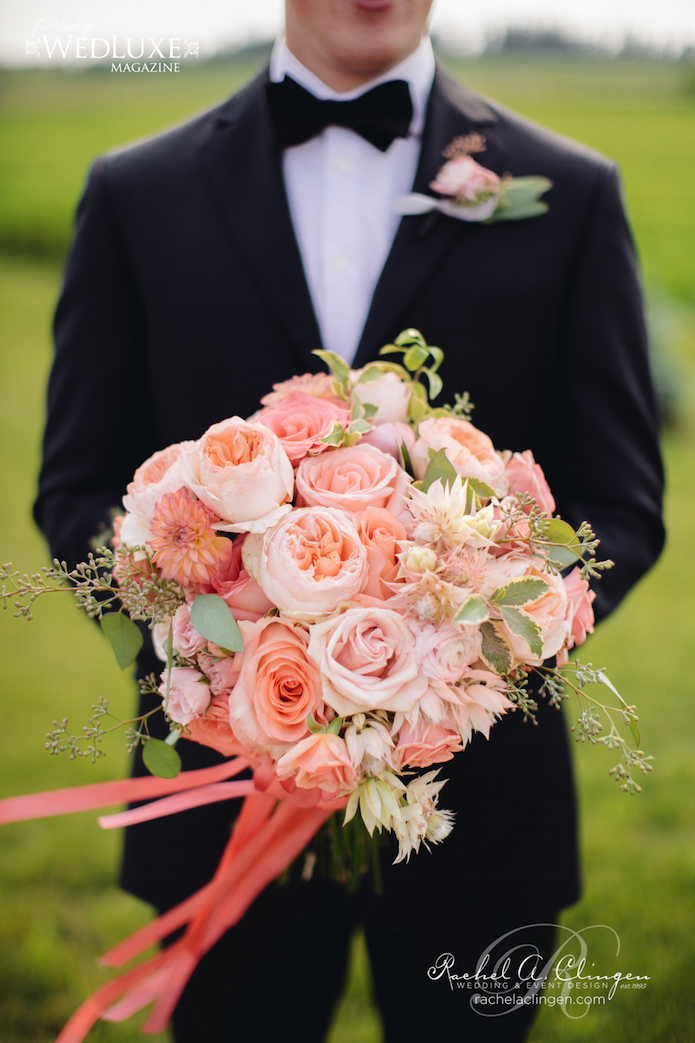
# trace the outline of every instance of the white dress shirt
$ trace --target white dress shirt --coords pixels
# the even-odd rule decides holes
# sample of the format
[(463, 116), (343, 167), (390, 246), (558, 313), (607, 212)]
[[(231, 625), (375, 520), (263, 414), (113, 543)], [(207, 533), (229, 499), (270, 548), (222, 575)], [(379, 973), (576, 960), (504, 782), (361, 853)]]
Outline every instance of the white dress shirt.
[(283, 151), (283, 174), (291, 217), (324, 347), (352, 362), (356, 352), (379, 277), (391, 248), (400, 219), (391, 206), (392, 197), (411, 191), (419, 157), (427, 102), (434, 77), (434, 56), (429, 38), (425, 36), (415, 52), (385, 74), (349, 92), (336, 93), (295, 58), (282, 37), (275, 43), (270, 62), (270, 80), (280, 83), (286, 74), (318, 98), (345, 101), (356, 98), (382, 82), (399, 79), (409, 83), (414, 113), (407, 139), (395, 139), (385, 153), (348, 128), (329, 126), (316, 138)]

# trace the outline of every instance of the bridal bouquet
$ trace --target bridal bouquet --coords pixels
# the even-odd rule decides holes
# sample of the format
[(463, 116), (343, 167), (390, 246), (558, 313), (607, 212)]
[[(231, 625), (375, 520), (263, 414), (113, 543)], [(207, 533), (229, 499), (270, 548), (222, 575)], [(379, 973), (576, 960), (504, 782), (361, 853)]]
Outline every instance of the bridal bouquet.
[[(253, 417), (222, 419), (197, 440), (168, 446), (141, 465), (127, 489), (110, 544), (72, 572), (59, 563), (32, 578), (4, 569), (3, 599), (16, 596), (17, 614), (30, 617), (35, 599), (50, 590), (69, 588), (89, 615), (98, 618), (122, 668), (131, 664), (143, 643), (137, 620), (149, 626), (164, 669), (141, 682), (144, 691), (159, 696), (159, 708), (125, 724), (130, 749), (140, 744), (151, 776), (0, 802), (0, 822), (155, 797), (158, 801), (99, 820), (106, 828), (138, 822), (239, 795), (246, 798), (216, 875), (204, 889), (108, 953), (104, 962), (119, 966), (186, 923), (189, 928), (176, 944), (100, 989), (76, 1014), (58, 1039), (80, 1041), (98, 1016), (118, 1021), (156, 999), (147, 1030), (162, 1030), (195, 964), (266, 886), (304, 852), (303, 875), (310, 876), (317, 857), (309, 844), (327, 821), (334, 871), (353, 886), (363, 869), (365, 838), (387, 831), (398, 838), (398, 861), (445, 839), (454, 826), (453, 813), (440, 807), (439, 766), (463, 751), (476, 730), (487, 737), (498, 718), (515, 710), (533, 719), (536, 692), (556, 705), (573, 689), (580, 703), (578, 737), (619, 749), (620, 761), (612, 770), (626, 792), (639, 790), (631, 770), (649, 771), (649, 759), (622, 739), (612, 714), (618, 713), (639, 743), (636, 710), (621, 699), (604, 673), (567, 658), (594, 628), (590, 579), (612, 563), (596, 561), (597, 540), (587, 523), (575, 531), (557, 516), (551, 490), (531, 453), (500, 452), (471, 422), (468, 396), (457, 396), (455, 406), (431, 407), (441, 391), (441, 351), (410, 329), (357, 372), (336, 355), (318, 351), (331, 373), (299, 376), (274, 386)], [(67, 719), (48, 736), (47, 749), (97, 759), (111, 714), (101, 701), (81, 736), (70, 734)], [(176, 745), (182, 738), (209, 746), (231, 759), (213, 768), (181, 773)], [(588, 683), (608, 686), (620, 705), (607, 707), (585, 691)], [(163, 711), (170, 728), (166, 741), (149, 736), (150, 718)], [(251, 777), (229, 781), (247, 768)]]

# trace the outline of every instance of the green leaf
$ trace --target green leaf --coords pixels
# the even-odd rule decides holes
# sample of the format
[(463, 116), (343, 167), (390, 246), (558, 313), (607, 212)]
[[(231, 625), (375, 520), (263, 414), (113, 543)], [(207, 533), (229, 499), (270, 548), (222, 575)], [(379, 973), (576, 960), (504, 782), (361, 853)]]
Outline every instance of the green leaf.
[(326, 729), (326, 733), (330, 734), (339, 735), (343, 722), (343, 718), (336, 716), (328, 725)]
[[(408, 410), (409, 419), (416, 425), (420, 423), (425, 417), (429, 411), (427, 403), (415, 394), (412, 394), (409, 401)], [(413, 387), (419, 386), (416, 383)]]
[(312, 712), (307, 717), (305, 721), (307, 729), (313, 734), (323, 733), (324, 729), (316, 720)]
[(170, 779), (175, 778), (180, 774), (182, 765), (180, 756), (176, 749), (169, 745), (164, 741), (154, 738), (150, 738), (145, 743), (143, 749), (143, 762), (150, 772), (157, 777)]
[(511, 203), (508, 207), (500, 208), (494, 215), (493, 220), (500, 221), (521, 220), (534, 217), (539, 216), (548, 212), (549, 208), (548, 204), (541, 202), (523, 204)]
[(557, 545), (548, 548), (548, 555), (551, 561), (563, 568), (573, 564), (581, 559), (581, 545), (574, 531), (570, 525), (559, 518), (554, 518), (550, 520), (545, 538), (549, 543)]
[(442, 362), (444, 358), (444, 352), (439, 347), (429, 346), (429, 351), (434, 361), (434, 364), (432, 368), (432, 372), (436, 372)]
[(443, 382), (440, 376), (432, 369), (425, 369), (424, 372), (427, 377), (429, 385), (429, 395), (430, 399), (436, 398), (441, 392), (443, 388)]
[(143, 637), (137, 625), (122, 611), (102, 615), (101, 627), (111, 646), (119, 666), (123, 670), (130, 666), (137, 656), (143, 644)]
[(364, 417), (364, 407), (360, 398), (355, 395), (353, 399), (350, 417), (353, 421)]
[(362, 419), (351, 421), (346, 429), (349, 434), (364, 434), (373, 430), (373, 425), (367, 421)]
[[(373, 382), (381, 379), (385, 373), (392, 372), (406, 382), (410, 382), (410, 376), (404, 367), (396, 363), (384, 361), (380, 361), (370, 363), (364, 368), (357, 382), (359, 384)], [(402, 351), (402, 349), (393, 348), (393, 351)], [(389, 349), (393, 346), (385, 346)], [(385, 348), (380, 350), (384, 352)]]
[(489, 614), (486, 602), (482, 595), (474, 594), (469, 596), (459, 609), (453, 619), (453, 623), (476, 624), (480, 624), (486, 622), (489, 618)]
[(429, 357), (428, 349), (415, 345), (405, 353), (403, 361), (407, 369), (413, 372), (419, 369)]
[(312, 352), (327, 364), (336, 379), (340, 384), (343, 390), (346, 390), (350, 379), (350, 369), (346, 361), (341, 357), (333, 352), (321, 350), (316, 350)]
[(336, 421), (334, 421), (330, 430), (329, 433), (320, 439), (321, 443), (331, 446), (339, 447), (344, 443), (345, 431), (341, 424)]
[(399, 447), (401, 455), (403, 468), (411, 477), (415, 477), (411, 458), (405, 442), (400, 442)]
[(200, 594), (195, 597), (191, 609), (191, 623), (195, 630), (202, 636), (227, 650), (238, 652), (244, 652), (243, 640), (237, 624), (230, 610), (222, 598), (215, 594)]
[(493, 622), (489, 621), (481, 624), (482, 644), (481, 657), (491, 670), (501, 675), (508, 673), (512, 666), (513, 659), (510, 647)]
[(433, 456), (428, 465), (422, 481), (423, 487), (425, 493), (436, 480), (441, 478), (442, 486), (450, 485), (451, 486), (457, 477), (457, 473), (453, 466), (447, 458), (445, 450), (441, 449)]
[(475, 478), (468, 477), (469, 488), (473, 490), (480, 498), (489, 500), (496, 495), (493, 489), (485, 483)]
[(378, 411), (379, 407), (377, 404), (367, 401), (362, 402), (363, 408), (363, 418), (367, 420), (372, 420)]
[(543, 643), (540, 629), (534, 620), (517, 608), (509, 607), (501, 607), (500, 610), (504, 620), (510, 630), (516, 635), (525, 640), (534, 656), (541, 658), (543, 651)]
[(402, 346), (406, 344), (415, 343), (424, 348), (426, 347), (426, 341), (420, 332), (417, 329), (409, 328), (401, 332), (395, 340), (395, 344), (398, 346)]
[(495, 591), (490, 598), (491, 602), (500, 606), (521, 606), (533, 603), (545, 594), (549, 588), (549, 584), (541, 579), (523, 578), (518, 580), (513, 580), (507, 585)]

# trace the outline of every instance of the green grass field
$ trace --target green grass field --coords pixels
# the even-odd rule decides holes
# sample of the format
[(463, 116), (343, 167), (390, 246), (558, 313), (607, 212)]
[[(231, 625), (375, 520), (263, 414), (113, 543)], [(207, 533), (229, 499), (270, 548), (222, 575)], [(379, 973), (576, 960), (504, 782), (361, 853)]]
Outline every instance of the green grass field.
[[(607, 775), (610, 752), (578, 747), (576, 761), (581, 794), (585, 897), (563, 920), (575, 929), (604, 923), (618, 931), (622, 944), (620, 957), (601, 951), (601, 969), (651, 976), (644, 991), (619, 990), (614, 1000), (573, 1021), (557, 1007), (543, 1011), (532, 1036), (533, 1043), (564, 1043), (594, 1039), (599, 1043), (686, 1043), (695, 1037), (695, 916), (694, 745), (692, 650), (695, 571), (692, 554), (695, 351), (695, 101), (680, 66), (597, 62), (536, 65), (498, 61), (463, 64), (455, 70), (471, 85), (536, 120), (597, 148), (620, 162), (646, 279), (659, 304), (661, 342), (677, 378), (682, 420), (664, 439), (669, 481), (667, 508), (669, 543), (661, 562), (587, 646), (587, 657), (607, 667), (622, 693), (639, 705), (644, 748), (655, 755), (655, 769), (638, 797), (626, 798)], [(58, 259), (64, 250), (76, 201), (90, 160), (100, 152), (188, 116), (230, 93), (248, 74), (249, 68), (216, 66), (148, 82), (105, 74), (3, 73), (0, 118), (0, 387), (0, 455), (5, 496), (0, 521), (0, 558), (32, 572), (46, 561), (46, 551), (29, 515), (38, 464), (45, 378), (50, 360), (50, 319), (60, 280)], [(151, 911), (116, 888), (120, 838), (97, 829), (94, 812), (81, 815), (4, 827), (0, 836), (0, 1039), (5, 1043), (49, 1043), (77, 1004), (109, 974), (95, 966), (98, 954), (148, 919)], [(0, 616), (0, 672), (4, 699), (0, 796), (124, 776), (128, 762), (116, 736), (98, 766), (48, 757), (42, 739), (55, 716), (81, 726), (96, 695), (103, 693), (124, 716), (133, 704), (132, 681), (119, 673), (95, 627), (76, 612), (67, 593), (42, 606), (34, 623)], [(331, 1036), (331, 1043), (376, 1043), (381, 1034), (369, 1001), (368, 966), (358, 941), (349, 989)], [(89, 1039), (126, 1042), (138, 1038), (137, 1024), (96, 1026)]]

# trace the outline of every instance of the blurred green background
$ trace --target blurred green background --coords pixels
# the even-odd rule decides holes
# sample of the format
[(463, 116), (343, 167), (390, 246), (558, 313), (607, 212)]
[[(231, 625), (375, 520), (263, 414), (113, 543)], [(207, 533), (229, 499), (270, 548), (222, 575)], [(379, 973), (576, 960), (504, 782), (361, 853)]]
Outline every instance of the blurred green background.
[[(638, 797), (626, 798), (608, 776), (610, 750), (577, 748), (576, 763), (581, 795), (585, 898), (562, 921), (575, 929), (605, 923), (619, 932), (621, 956), (602, 951), (600, 972), (628, 971), (651, 978), (643, 991), (618, 990), (614, 1000), (573, 1021), (557, 1007), (543, 1009), (532, 1042), (679, 1043), (695, 1039), (695, 916), (695, 837), (692, 793), (695, 782), (692, 670), (695, 569), (692, 552), (695, 341), (695, 103), (692, 70), (676, 63), (591, 60), (537, 61), (489, 58), (448, 64), (470, 86), (571, 138), (586, 142), (620, 163), (648, 293), (650, 327), (665, 419), (664, 447), (668, 471), (668, 548), (656, 568), (590, 642), (584, 658), (606, 667), (626, 698), (639, 706), (644, 749), (655, 756), (655, 768)], [(45, 548), (29, 517), (39, 459), (45, 383), (51, 356), (50, 323), (76, 203), (90, 162), (98, 153), (184, 119), (231, 94), (254, 70), (253, 63), (237, 59), (147, 78), (94, 71), (78, 75), (52, 71), (0, 72), (0, 295), (2, 408), (0, 414), (3, 508), (0, 518), (0, 557), (32, 572), (47, 561)], [(4, 1043), (49, 1043), (81, 1000), (110, 975), (96, 966), (97, 955), (150, 918), (150, 909), (115, 887), (121, 838), (98, 830), (93, 813), (3, 827), (0, 837), (0, 1037)], [(42, 739), (55, 717), (81, 727), (97, 694), (105, 695), (122, 717), (133, 705), (132, 681), (120, 674), (95, 627), (75, 611), (69, 594), (57, 594), (40, 606), (35, 623), (0, 616), (0, 671), (4, 695), (0, 796), (125, 776), (129, 766), (117, 735), (97, 766), (48, 757)], [(377, 1043), (382, 1036), (370, 999), (368, 966), (358, 938), (348, 987), (330, 1043)], [(98, 1024), (89, 1039), (124, 1042), (139, 1038), (136, 1019), (126, 1025)], [(94, 417), (94, 424), (118, 422), (117, 412)]]

